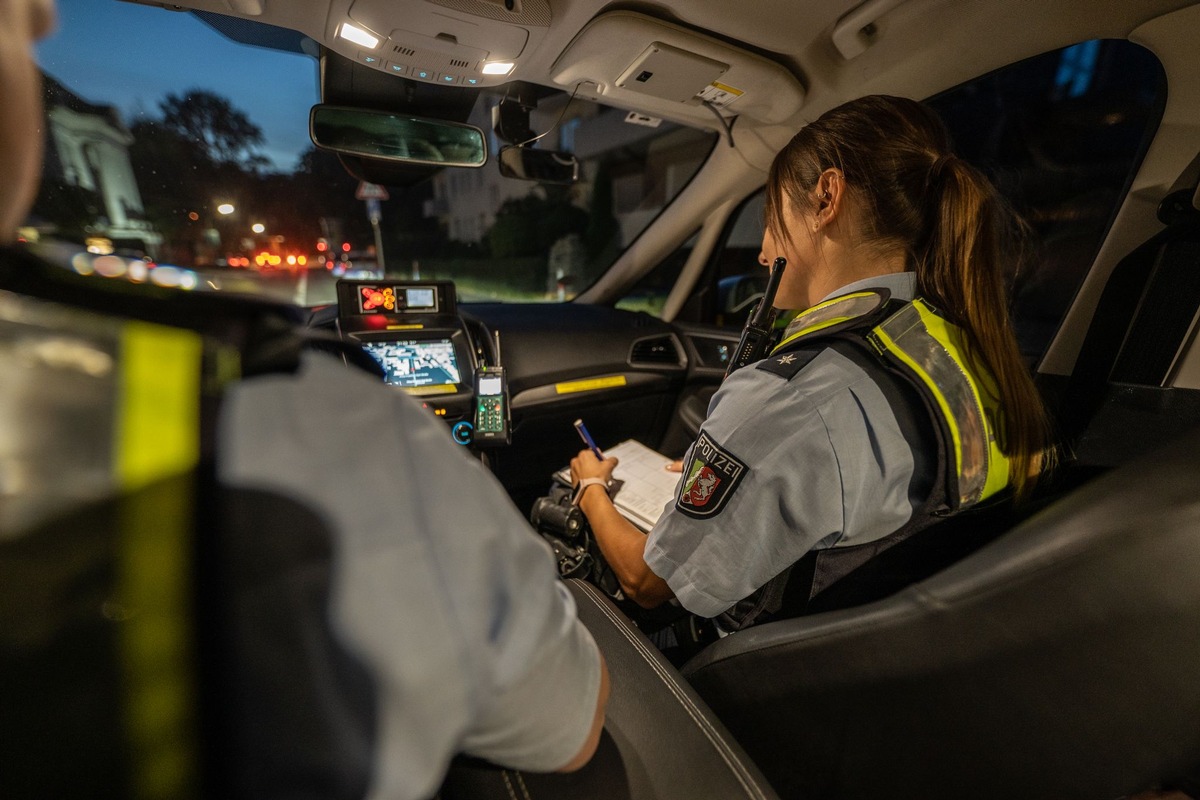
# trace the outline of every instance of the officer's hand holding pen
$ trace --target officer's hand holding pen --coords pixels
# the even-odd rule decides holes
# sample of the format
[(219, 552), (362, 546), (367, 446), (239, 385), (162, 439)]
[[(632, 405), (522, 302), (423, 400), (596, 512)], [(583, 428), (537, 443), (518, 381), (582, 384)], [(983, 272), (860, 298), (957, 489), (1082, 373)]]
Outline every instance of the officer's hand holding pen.
[(583, 449), (570, 462), (570, 470), (572, 485), (577, 487), (582, 479), (595, 477), (602, 479), (606, 485), (611, 484), (613, 471), (619, 462), (617, 458), (610, 456), (606, 457), (602, 460), (597, 458), (594, 452), (590, 449)]
[(613, 471), (620, 460), (610, 455), (602, 460), (597, 458), (590, 449), (583, 449), (571, 460), (570, 464), (573, 482), (586, 477), (599, 477), (611, 479)]
[(570, 467), (573, 486), (577, 487), (573, 502), (577, 504), (581, 499), (583, 491), (588, 487), (580, 482), (596, 483), (601, 480), (606, 489), (611, 486), (613, 470), (618, 462), (616, 458), (606, 458), (595, 442), (582, 419), (576, 419), (573, 426), (582, 440), (589, 448), (580, 452), (571, 462)]

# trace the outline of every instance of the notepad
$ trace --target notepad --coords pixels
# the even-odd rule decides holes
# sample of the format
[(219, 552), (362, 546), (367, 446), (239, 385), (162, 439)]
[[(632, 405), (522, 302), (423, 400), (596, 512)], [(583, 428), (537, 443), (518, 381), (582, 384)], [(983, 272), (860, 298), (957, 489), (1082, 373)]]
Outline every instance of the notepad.
[[(673, 460), (634, 440), (626, 440), (604, 451), (605, 458), (616, 457), (619, 462), (613, 473), (614, 481), (619, 481), (619, 487), (613, 495), (613, 502), (618, 511), (641, 530), (648, 531), (654, 526), (667, 506), (673, 502), (681, 475), (677, 472), (667, 471), (666, 467)], [(558, 471), (554, 477), (569, 486), (570, 482), (569, 467)]]

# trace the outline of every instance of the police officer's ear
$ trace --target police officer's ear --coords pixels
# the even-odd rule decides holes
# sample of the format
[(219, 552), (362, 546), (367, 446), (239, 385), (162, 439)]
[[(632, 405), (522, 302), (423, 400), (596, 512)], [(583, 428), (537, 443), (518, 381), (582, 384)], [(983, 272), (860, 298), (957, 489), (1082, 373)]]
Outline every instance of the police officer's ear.
[(0, 93), (4, 106), (0, 121), (0, 172), (5, 182), (3, 192), (0, 196), (0, 244), (9, 241), (33, 201), (41, 168), (39, 145), (42, 133), (39, 126), (42, 119), (39, 74), (33, 61), (31, 51), (33, 43), (52, 29), (55, 17), (52, 0), (0, 0)]
[(818, 231), (823, 227), (833, 223), (842, 212), (845, 201), (845, 177), (841, 170), (832, 167), (827, 169), (819, 176), (815, 189), (816, 211), (814, 225), (814, 231)]

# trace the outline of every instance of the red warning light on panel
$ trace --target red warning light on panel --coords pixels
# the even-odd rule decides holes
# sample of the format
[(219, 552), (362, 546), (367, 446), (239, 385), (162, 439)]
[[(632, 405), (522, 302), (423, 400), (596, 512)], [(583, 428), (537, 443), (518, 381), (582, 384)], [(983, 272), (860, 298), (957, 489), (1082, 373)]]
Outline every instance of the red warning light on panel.
[(362, 286), (360, 290), (360, 311), (365, 314), (378, 314), (396, 311), (397, 302), (394, 287)]

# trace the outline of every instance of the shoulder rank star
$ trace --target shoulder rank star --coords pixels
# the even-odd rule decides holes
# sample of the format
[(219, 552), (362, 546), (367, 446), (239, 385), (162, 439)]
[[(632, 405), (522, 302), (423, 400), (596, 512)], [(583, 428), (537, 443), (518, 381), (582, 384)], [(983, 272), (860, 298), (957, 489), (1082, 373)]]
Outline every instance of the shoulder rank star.
[(787, 365), (795, 362), (796, 356), (792, 354), (785, 354), (778, 359), (778, 363), (782, 365)]

